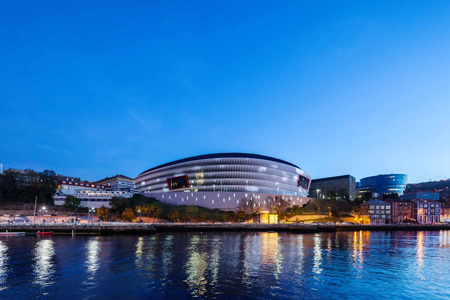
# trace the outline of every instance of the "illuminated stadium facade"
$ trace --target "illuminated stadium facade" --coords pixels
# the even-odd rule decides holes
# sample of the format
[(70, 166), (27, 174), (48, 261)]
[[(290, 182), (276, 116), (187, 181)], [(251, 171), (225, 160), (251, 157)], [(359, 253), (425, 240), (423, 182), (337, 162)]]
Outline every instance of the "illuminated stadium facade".
[(135, 179), (135, 189), (142, 194), (149, 197), (153, 197), (161, 201), (173, 204), (186, 205), (195, 205), (226, 210), (234, 210), (244, 201), (252, 200), (255, 206), (263, 208), (278, 195), (291, 202), (291, 205), (297, 205), (301, 206), (309, 202), (307, 197), (310, 183), (310, 175), (294, 164), (278, 159), (262, 155), (239, 153), (218, 153), (191, 157), (164, 164), (148, 170), (138, 175)]

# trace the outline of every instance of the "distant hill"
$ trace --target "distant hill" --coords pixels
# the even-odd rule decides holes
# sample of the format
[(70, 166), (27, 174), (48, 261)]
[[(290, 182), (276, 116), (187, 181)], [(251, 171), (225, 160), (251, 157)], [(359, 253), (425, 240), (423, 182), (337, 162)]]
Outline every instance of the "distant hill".
[(418, 183), (412, 184), (408, 184), (406, 188), (405, 192), (412, 192), (418, 190), (428, 190), (432, 191), (439, 192), (441, 200), (444, 200), (450, 197), (450, 179), (444, 179), (446, 180), (433, 181)]

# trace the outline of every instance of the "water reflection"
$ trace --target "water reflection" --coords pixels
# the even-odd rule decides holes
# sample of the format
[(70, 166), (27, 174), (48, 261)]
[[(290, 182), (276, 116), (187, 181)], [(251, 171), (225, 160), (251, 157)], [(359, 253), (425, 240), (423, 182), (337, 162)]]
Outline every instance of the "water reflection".
[(55, 254), (54, 243), (51, 239), (42, 239), (37, 242), (34, 251), (34, 257), (33, 272), (34, 278), (33, 283), (41, 287), (47, 287), (53, 284), (54, 282), (55, 265), (52, 259)]
[(155, 255), (155, 248), (158, 242), (156, 236), (151, 236), (146, 243), (146, 239), (143, 237), (139, 237), (136, 243), (135, 248), (136, 246), (135, 255), (135, 263), (138, 268), (145, 271), (145, 275), (148, 277), (154, 276), (154, 264), (157, 259)]
[(173, 249), (172, 250), (173, 244), (173, 235), (167, 235), (163, 242), (162, 259), (162, 271), (163, 277), (166, 281), (170, 278), (169, 273), (172, 265), (172, 261)]
[(439, 236), (439, 246), (442, 247), (450, 247), (450, 231), (448, 230), (441, 230)]
[(188, 259), (185, 266), (187, 277), (185, 281), (189, 288), (192, 295), (195, 296), (201, 296), (207, 291), (206, 287), (207, 281), (205, 276), (205, 272), (207, 269), (207, 261), (208, 257), (207, 253), (200, 252), (199, 248), (201, 241), (200, 235), (195, 235), (190, 238), (190, 243), (187, 250), (188, 252)]
[(315, 234), (313, 239), (314, 245), (313, 251), (314, 255), (313, 260), (313, 273), (317, 274), (315, 275), (319, 275), (321, 274), (323, 269), (322, 269), (321, 265), (322, 261), (321, 242), (322, 241), (321, 236), (320, 234)]
[(303, 235), (298, 235), (297, 239), (297, 248), (296, 246), (297, 251), (296, 256), (297, 260), (297, 264), (296, 273), (298, 273), (303, 274), (304, 254)]
[(260, 246), (261, 252), (261, 262), (260, 260), (261, 265), (266, 265), (274, 267), (273, 273), (277, 280), (279, 275), (282, 271), (282, 261), (283, 263), (282, 247), (279, 241), (279, 237), (277, 232), (270, 233), (268, 232), (264, 232), (260, 234), (261, 240)]
[(4, 242), (0, 241), (0, 291), (1, 291), (7, 288), (5, 285), (8, 273), (8, 256), (7, 254), (8, 248)]
[(418, 275), (420, 279), (424, 280), (423, 266), (424, 264), (424, 232), (420, 230), (417, 234), (416, 253), (416, 265), (417, 275)]
[(370, 234), (369, 230), (364, 232), (362, 231), (356, 232), (356, 230), (353, 234), (353, 253), (352, 251), (353, 263), (354, 267), (358, 274), (359, 279), (360, 275), (361, 270), (362, 272), (364, 259), (363, 260), (364, 242), (364, 236), (366, 236), (368, 240), (370, 238)]
[(219, 269), (220, 255), (221, 243), (220, 238), (216, 237), (212, 242), (212, 252), (209, 267), (211, 274), (211, 283), (213, 287), (217, 286), (218, 284), (218, 275)]
[(87, 270), (87, 277), (84, 283), (85, 285), (94, 286), (95, 286), (97, 282), (97, 278), (96, 278), (100, 264), (99, 260), (100, 244), (99, 239), (97, 236), (96, 238), (89, 240), (89, 241), (86, 247), (87, 248), (87, 252), (86, 254), (87, 258), (86, 262)]

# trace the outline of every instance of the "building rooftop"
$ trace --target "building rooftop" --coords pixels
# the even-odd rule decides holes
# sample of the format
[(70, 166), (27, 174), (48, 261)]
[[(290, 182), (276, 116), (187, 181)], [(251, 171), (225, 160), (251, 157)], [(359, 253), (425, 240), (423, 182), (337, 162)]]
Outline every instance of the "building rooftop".
[(348, 174), (349, 175), (344, 175), (329, 177), (314, 179), (310, 180), (313, 182), (327, 181), (332, 180), (346, 179), (351, 177), (355, 178), (354, 177)]
[(257, 154), (239, 153), (217, 153), (213, 154), (200, 155), (191, 157), (178, 160), (163, 164), (147, 170), (139, 174), (140, 175), (153, 170), (165, 167), (182, 163), (192, 161), (205, 159), (222, 158), (249, 158), (267, 160), (275, 162), (280, 163), (286, 164), (300, 169), (299, 167), (293, 164), (283, 160), (267, 156)]

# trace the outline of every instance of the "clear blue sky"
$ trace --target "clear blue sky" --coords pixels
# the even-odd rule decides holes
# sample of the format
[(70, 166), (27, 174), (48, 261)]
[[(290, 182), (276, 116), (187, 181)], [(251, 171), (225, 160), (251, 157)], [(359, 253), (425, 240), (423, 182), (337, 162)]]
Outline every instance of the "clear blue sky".
[(30, 1), (2, 1), (0, 11), (0, 161), (5, 167), (47, 169), (88, 180), (95, 180), (118, 173), (133, 177), (150, 167), (187, 156), (218, 152), (248, 152), (273, 156), (297, 164), (316, 178), (350, 173), (358, 178), (383, 173), (408, 173), (410, 182), (442, 179), (450, 175), (450, 1), (179, 1)]

